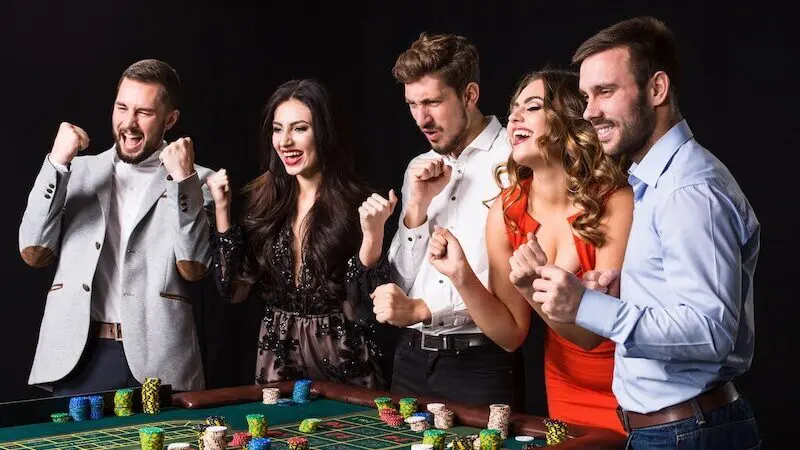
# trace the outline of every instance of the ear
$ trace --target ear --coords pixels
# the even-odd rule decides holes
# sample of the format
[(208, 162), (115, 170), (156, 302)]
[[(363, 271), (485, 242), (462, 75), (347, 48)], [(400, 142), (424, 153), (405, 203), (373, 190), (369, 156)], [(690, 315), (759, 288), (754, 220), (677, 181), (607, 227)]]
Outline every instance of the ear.
[(175, 109), (170, 112), (167, 117), (165, 131), (169, 130), (175, 125), (178, 120), (180, 113), (181, 112), (177, 109)]
[(467, 107), (472, 108), (476, 107), (479, 97), (479, 85), (474, 82), (470, 82), (466, 87), (464, 91), (464, 102)]
[(648, 87), (648, 95), (653, 106), (660, 106), (667, 102), (669, 96), (670, 82), (668, 75), (663, 71), (657, 71), (651, 78)]

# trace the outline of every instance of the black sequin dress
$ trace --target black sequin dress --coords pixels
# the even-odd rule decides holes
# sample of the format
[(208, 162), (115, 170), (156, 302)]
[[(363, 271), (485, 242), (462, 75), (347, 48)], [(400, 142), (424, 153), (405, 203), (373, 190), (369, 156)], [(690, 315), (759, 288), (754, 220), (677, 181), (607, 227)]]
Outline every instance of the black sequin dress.
[[(362, 265), (357, 254), (342, 263), (347, 269), (341, 271), (343, 279), (319, 286), (310, 286), (307, 268), (302, 264), (300, 271), (300, 281), (296, 286), (293, 267), (292, 230), (288, 220), (273, 244), (274, 259), (271, 263), (278, 280), (272, 282), (262, 281), (253, 286), (249, 295), (261, 297), (266, 302), (259, 334), (255, 382), (259, 384), (304, 378), (337, 382), (382, 389), (385, 381), (378, 363), (381, 354), (375, 339), (376, 324), (369, 295), (378, 285), (390, 282), (390, 272), (387, 260), (384, 256), (375, 267), (367, 268)], [(229, 298), (231, 279), (240, 272), (247, 245), (241, 227), (237, 224), (223, 234), (212, 233), (215, 278), (221, 294)], [(330, 285), (344, 285), (344, 295), (332, 292)]]

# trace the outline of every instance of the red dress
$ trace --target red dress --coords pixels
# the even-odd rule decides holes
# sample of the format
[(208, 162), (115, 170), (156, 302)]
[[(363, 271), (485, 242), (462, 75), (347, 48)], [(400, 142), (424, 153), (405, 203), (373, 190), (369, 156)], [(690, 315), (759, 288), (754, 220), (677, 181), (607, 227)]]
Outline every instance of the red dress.
[[(624, 430), (616, 414), (617, 402), (612, 392), (615, 344), (609, 340), (605, 340), (593, 350), (587, 351), (563, 338), (548, 327), (545, 334), (544, 366), (549, 417), (576, 424), (613, 429), (624, 434)], [(520, 183), (522, 195), (505, 213), (519, 228), (516, 232), (506, 225), (508, 238), (514, 250), (527, 241), (527, 233), (536, 233), (540, 225), (527, 213), (528, 195), (530, 188), (530, 178)], [(574, 240), (580, 263), (580, 269), (575, 273), (579, 277), (595, 267), (595, 247), (574, 234)], [(571, 224), (579, 214), (566, 219)], [(504, 202), (516, 198), (514, 193), (509, 200), (503, 195)]]

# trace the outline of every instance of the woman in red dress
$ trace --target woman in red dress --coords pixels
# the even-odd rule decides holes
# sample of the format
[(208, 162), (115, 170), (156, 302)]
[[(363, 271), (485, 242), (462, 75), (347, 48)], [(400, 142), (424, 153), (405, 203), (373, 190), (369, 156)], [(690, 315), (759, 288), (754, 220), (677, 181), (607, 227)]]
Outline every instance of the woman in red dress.
[[(511, 102), (508, 131), (513, 151), (508, 163), (495, 169), (496, 178), (503, 189), (499, 201), (493, 201), (487, 221), (486, 240), (489, 259), (489, 279), (480, 280), (464, 256), (456, 237), (448, 230), (436, 229), (429, 244), (429, 261), (453, 281), (475, 322), (487, 336), (510, 352), (522, 344), (531, 326), (546, 324), (544, 367), (549, 416), (570, 423), (608, 428), (625, 433), (616, 415), (617, 403), (611, 389), (614, 359), (614, 343), (577, 326), (551, 322), (542, 312), (539, 304), (532, 299), (535, 267), (550, 264), (570, 270), (582, 277), (586, 272), (621, 267), (632, 219), (633, 197), (620, 164), (603, 153), (596, 130), (582, 116), (586, 105), (578, 86), (578, 75), (571, 72), (552, 70), (529, 74), (521, 81)], [(531, 323), (530, 308), (535, 310), (544, 322)], [(615, 125), (611, 123), (596, 123), (597, 128)]]

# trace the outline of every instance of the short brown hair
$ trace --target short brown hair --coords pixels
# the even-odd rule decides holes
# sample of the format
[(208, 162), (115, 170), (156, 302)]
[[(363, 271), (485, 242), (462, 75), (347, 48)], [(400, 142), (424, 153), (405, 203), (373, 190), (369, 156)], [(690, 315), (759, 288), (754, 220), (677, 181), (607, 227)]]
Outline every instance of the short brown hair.
[(477, 48), (464, 37), (453, 34), (446, 34), (430, 35), (423, 32), (410, 48), (401, 54), (397, 59), (392, 71), (394, 78), (399, 82), (405, 84), (414, 82), (427, 75), (439, 75), (443, 82), (456, 90), (459, 94), (463, 93), (467, 85), (472, 82), (479, 83), (479, 56)]
[(602, 30), (582, 43), (576, 51), (572, 58), (573, 64), (580, 64), (590, 56), (613, 48), (624, 47), (629, 48), (631, 69), (640, 89), (644, 89), (651, 76), (658, 71), (663, 71), (668, 75), (670, 82), (670, 90), (675, 103), (680, 84), (680, 71), (674, 38), (672, 33), (665, 23), (653, 17), (646, 16), (634, 18), (619, 22)]
[(179, 77), (177, 73), (171, 66), (164, 62), (156, 59), (146, 59), (134, 63), (127, 68), (122, 74), (118, 83), (117, 90), (124, 79), (129, 79), (144, 83), (154, 83), (163, 86), (163, 99), (169, 108), (178, 110), (180, 106), (181, 86)]

